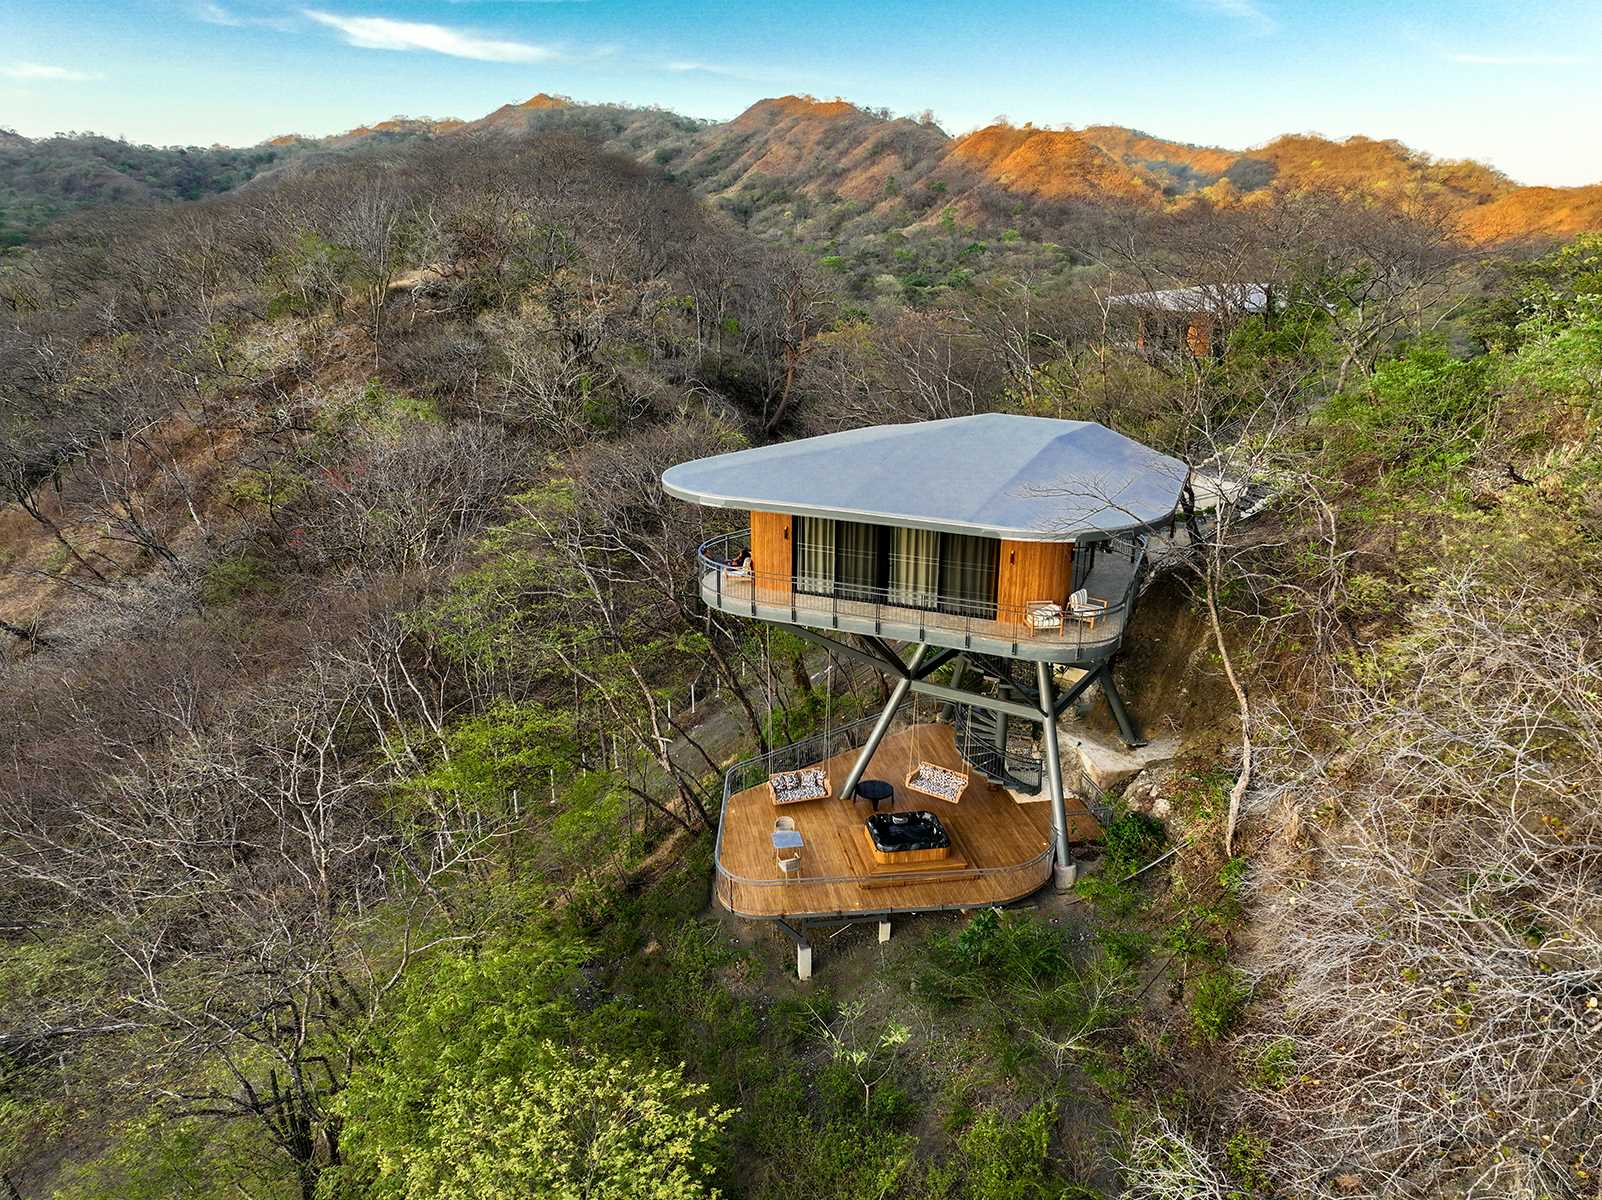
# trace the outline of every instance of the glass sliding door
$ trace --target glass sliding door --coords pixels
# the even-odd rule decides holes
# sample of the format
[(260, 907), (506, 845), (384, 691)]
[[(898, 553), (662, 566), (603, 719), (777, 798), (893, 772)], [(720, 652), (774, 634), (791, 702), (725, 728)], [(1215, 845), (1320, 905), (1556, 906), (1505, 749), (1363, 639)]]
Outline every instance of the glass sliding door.
[(991, 619), (995, 618), (1000, 544), (998, 539), (946, 533), (940, 535), (941, 542), (938, 590), (941, 610), (961, 615)]
[(834, 594), (836, 566), (836, 521), (827, 518), (797, 517), (793, 521), (795, 546), (794, 553), (795, 586), (798, 591), (826, 595)]
[(841, 521), (837, 524), (836, 569), (837, 594), (843, 598), (870, 602), (881, 601), (884, 595), (885, 541), (883, 527), (856, 522)]
[(892, 528), (891, 533), (888, 569), (889, 603), (900, 606), (931, 609), (936, 608), (938, 596), (940, 535), (936, 531), (906, 528)]

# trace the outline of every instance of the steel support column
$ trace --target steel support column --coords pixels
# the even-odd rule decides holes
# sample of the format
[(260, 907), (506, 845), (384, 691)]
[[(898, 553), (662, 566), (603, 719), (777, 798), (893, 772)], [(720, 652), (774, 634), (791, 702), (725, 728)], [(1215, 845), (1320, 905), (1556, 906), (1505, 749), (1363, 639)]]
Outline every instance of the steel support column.
[(1129, 748), (1134, 748), (1148, 744), (1140, 736), (1126, 710), (1113, 678), (1110, 661), (1101, 668), (1101, 679), (1103, 692), (1119, 729), (1121, 738)]
[(849, 800), (854, 797), (854, 791), (892, 723), (896, 711), (904, 700), (913, 683), (913, 678), (928, 647), (924, 645), (919, 645), (906, 665), (908, 674), (898, 679), (893, 688), (888, 702), (864, 744), (841, 790), (842, 799)]
[(1037, 680), (1039, 703), (1039, 718), (1042, 722), (1046, 780), (1051, 807), (1051, 819), (1057, 867), (1062, 870), (1073, 866), (1069, 853), (1067, 821), (1057, 731), (1054, 685), (1050, 665), (1041, 661), (1037, 666)]

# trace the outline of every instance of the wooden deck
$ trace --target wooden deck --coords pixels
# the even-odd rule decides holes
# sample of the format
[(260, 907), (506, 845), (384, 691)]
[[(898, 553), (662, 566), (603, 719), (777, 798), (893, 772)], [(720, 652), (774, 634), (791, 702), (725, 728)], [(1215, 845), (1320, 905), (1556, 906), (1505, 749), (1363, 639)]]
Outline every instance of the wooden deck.
[[(908, 792), (903, 782), (912, 764), (920, 759), (967, 772), (955, 745), (952, 728), (942, 724), (921, 724), (891, 734), (881, 746), (864, 777), (888, 780), (897, 790), (893, 810), (926, 809), (937, 813), (953, 841), (952, 857), (942, 862), (888, 866), (875, 865), (863, 827), (871, 806), (837, 798), (856, 754), (845, 752), (826, 761), (833, 797), (775, 807), (764, 784), (731, 795), (723, 818), (716, 867), (716, 898), (733, 913), (751, 917), (810, 917), (976, 907), (1014, 900), (1034, 892), (1051, 877), (1050, 806), (1043, 794), (1020, 805), (1010, 793), (974, 773), (958, 805)], [(800, 876), (787, 878), (779, 871), (771, 838), (776, 816), (791, 817), (804, 840)], [(1101, 827), (1072, 795), (1067, 800), (1072, 841), (1099, 839)]]

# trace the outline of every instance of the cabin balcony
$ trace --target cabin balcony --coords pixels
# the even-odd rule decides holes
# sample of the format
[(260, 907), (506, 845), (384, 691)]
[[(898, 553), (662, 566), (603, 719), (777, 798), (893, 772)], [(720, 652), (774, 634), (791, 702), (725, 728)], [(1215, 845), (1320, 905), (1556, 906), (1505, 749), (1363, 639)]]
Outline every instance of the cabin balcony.
[(698, 551), (699, 584), (704, 603), (723, 612), (770, 621), (972, 651), (1018, 659), (1064, 663), (1094, 663), (1108, 658), (1119, 646), (1145, 570), (1145, 537), (1121, 537), (1097, 545), (1093, 566), (1079, 583), (1098, 604), (1094, 613), (1043, 615), (1036, 605), (985, 604), (934, 596), (930, 608), (908, 604), (889, 589), (837, 584), (826, 595), (812, 580), (730, 566), (744, 556), (749, 564), (750, 534), (740, 530), (707, 542)]
[[(843, 783), (874, 721), (870, 718), (733, 766), (727, 773), (715, 854), (714, 896), (727, 910), (741, 917), (798, 920), (970, 908), (1007, 903), (1032, 894), (1051, 878), (1053, 861), (1050, 807), (1044, 796), (1022, 796), (990, 782), (964, 763), (951, 726), (934, 723), (902, 725), (880, 742), (864, 778), (887, 782), (895, 789), (892, 801), (880, 805), (878, 812), (934, 812), (950, 841), (945, 859), (879, 863), (865, 828), (874, 807), (868, 801), (840, 799)], [(767, 782), (774, 773), (821, 766), (828, 775), (828, 796), (776, 806)], [(904, 784), (910, 772), (923, 762), (968, 775), (968, 783), (955, 804), (913, 792)], [(1070, 840), (1099, 839), (1102, 829), (1082, 800), (1066, 797)], [(776, 820), (786, 818), (801, 845), (792, 849), (775, 849)], [(788, 872), (780, 864), (781, 854), (800, 859)]]

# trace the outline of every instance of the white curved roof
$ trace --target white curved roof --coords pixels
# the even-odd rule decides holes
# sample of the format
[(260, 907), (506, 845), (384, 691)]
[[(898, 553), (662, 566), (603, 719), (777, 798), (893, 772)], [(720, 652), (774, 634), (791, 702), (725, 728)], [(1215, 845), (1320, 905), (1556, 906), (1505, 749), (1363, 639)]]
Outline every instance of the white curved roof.
[(869, 427), (748, 449), (679, 464), (663, 472), (663, 486), (670, 494), (702, 505), (845, 519), (1018, 540), (1065, 541), (1155, 525), (1172, 515), (1187, 474), (1186, 465), (1096, 423), (992, 413), (927, 422)]

